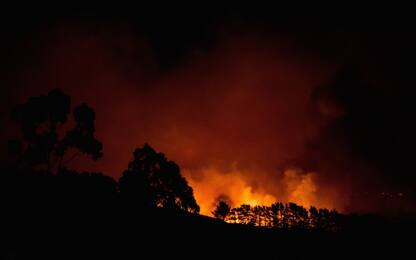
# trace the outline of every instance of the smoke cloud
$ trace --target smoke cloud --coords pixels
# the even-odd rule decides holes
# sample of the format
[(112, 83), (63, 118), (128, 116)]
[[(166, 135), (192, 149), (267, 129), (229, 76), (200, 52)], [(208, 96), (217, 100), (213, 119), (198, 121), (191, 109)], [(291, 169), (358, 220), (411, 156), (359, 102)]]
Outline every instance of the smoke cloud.
[[(57, 86), (72, 96), (74, 105), (84, 101), (96, 109), (97, 136), (104, 143), (104, 159), (95, 163), (84, 160), (77, 161), (73, 166), (85, 169), (99, 170), (118, 179), (131, 159), (133, 150), (146, 142), (179, 164), (192, 187), (203, 214), (210, 214), (219, 196), (228, 196), (234, 207), (240, 204), (270, 204), (276, 201), (295, 202), (302, 205), (335, 208), (341, 211), (351, 210), (351, 195), (355, 190), (363, 172), (369, 172), (367, 164), (354, 159), (353, 155), (344, 150), (343, 140), (328, 144), (323, 137), (332, 123), (349, 113), (333, 97), (318, 88), (327, 84), (336, 70), (336, 66), (299, 51), (299, 47), (293, 45), (290, 37), (272, 37), (254, 31), (240, 32), (219, 30), (209, 48), (191, 48), (172, 68), (166, 69), (159, 66), (157, 52), (145, 36), (124, 25), (101, 26), (67, 23), (31, 36), (30, 41), (40, 43), (31, 49), (21, 48), (15, 59), (27, 64), (10, 74), (7, 83), (15, 87), (4, 94), (9, 98), (8, 104), (22, 102), (30, 96), (44, 93)], [(5, 137), (13, 135), (10, 130)]]

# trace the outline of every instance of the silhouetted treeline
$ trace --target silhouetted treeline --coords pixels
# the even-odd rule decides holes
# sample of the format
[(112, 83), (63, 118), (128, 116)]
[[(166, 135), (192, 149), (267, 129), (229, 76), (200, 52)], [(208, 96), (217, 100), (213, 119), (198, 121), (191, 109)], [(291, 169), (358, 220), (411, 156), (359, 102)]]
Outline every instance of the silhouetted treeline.
[(335, 210), (330, 210), (322, 208), (318, 209), (312, 206), (308, 210), (301, 206), (294, 203), (287, 203), (285, 204), (278, 202), (270, 206), (252, 206), (244, 204), (238, 207), (230, 209), (226, 202), (220, 201), (217, 206), (216, 210), (213, 212), (215, 217), (222, 219), (227, 223), (242, 224), (263, 227), (286, 229), (315, 229), (329, 231), (339, 231), (342, 227), (342, 222), (346, 216), (339, 213)]
[[(138, 170), (132, 167), (125, 171), (122, 177), (117, 181), (110, 177), (98, 172), (79, 172), (63, 168), (54, 173), (42, 170), (7, 168), (1, 169), (1, 182), (0, 199), (4, 203), (21, 208), (43, 205), (50, 207), (95, 207), (117, 203), (127, 204), (134, 208), (143, 210), (154, 207), (159, 207), (176, 211), (199, 213), (199, 208), (193, 195), (192, 189), (181, 175), (179, 168), (175, 163), (166, 160), (163, 154), (155, 152), (148, 144), (143, 147), (136, 149), (136, 153), (143, 153), (144, 159), (135, 159), (130, 165), (135, 163), (141, 164)], [(149, 153), (155, 156), (153, 161), (146, 157)]]
[(70, 119), (71, 98), (59, 89), (54, 89), (47, 94), (29, 98), (25, 103), (17, 105), (12, 113), (12, 117), (20, 128), (21, 136), (9, 142), (9, 151), (14, 165), (2, 171), (5, 187), (2, 191), (3, 198), (17, 205), (36, 205), (52, 201), (62, 204), (97, 205), (114, 201), (115, 199), (139, 208), (160, 207), (176, 211), (183, 211), (191, 213), (199, 213), (199, 208), (194, 197), (192, 188), (188, 184), (185, 178), (181, 176), (179, 166), (174, 162), (167, 159), (163, 153), (159, 153), (147, 144), (133, 152), (133, 159), (128, 165), (118, 182), (101, 173), (78, 172), (70, 169), (71, 162), (81, 156), (88, 156), (95, 160), (99, 160), (103, 155), (103, 145), (95, 136), (95, 113), (93, 109), (84, 103), (74, 108), (72, 112), (73, 124)]

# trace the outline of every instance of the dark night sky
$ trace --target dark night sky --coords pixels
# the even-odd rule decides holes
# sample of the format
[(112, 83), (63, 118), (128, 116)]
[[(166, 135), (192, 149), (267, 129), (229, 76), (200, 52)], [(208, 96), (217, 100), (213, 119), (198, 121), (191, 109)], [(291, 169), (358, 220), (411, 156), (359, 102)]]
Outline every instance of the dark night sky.
[[(197, 200), (208, 208), (217, 195), (224, 193), (239, 203), (242, 199), (235, 194), (250, 187), (250, 195), (257, 201), (267, 201), (266, 196), (333, 207), (346, 211), (387, 211), (415, 209), (416, 187), (413, 160), (415, 141), (414, 84), (415, 37), (411, 17), (403, 13), (398, 20), (391, 15), (294, 15), (264, 7), (230, 7), (164, 8), (136, 7), (107, 7), (98, 11), (53, 9), (3, 10), (2, 29), (0, 76), (1, 145), (11, 136), (13, 127), (9, 120), (9, 112), (14, 104), (22, 102), (32, 95), (44, 94), (56, 86), (73, 96), (74, 104), (85, 101), (93, 106), (97, 113), (97, 136), (103, 140), (105, 158), (93, 167), (117, 178), (126, 165), (134, 148), (147, 141), (179, 163), (196, 192)], [(219, 180), (232, 188), (212, 187)]]

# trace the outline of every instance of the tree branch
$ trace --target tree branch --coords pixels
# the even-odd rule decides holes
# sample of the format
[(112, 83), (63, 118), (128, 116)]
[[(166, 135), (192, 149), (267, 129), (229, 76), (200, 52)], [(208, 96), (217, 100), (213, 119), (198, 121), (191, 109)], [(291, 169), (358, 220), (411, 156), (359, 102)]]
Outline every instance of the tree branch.
[(80, 152), (76, 152), (78, 153), (73, 154), (70, 158), (62, 163), (63, 166), (65, 166), (73, 160), (80, 155), (82, 154)]

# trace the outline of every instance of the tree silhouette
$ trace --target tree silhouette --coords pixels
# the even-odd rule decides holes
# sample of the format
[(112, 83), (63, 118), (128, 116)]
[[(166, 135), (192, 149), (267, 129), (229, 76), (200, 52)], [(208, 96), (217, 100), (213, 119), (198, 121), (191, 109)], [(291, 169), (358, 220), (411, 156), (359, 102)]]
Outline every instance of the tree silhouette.
[(290, 203), (291, 210), (293, 215), (295, 216), (293, 220), (293, 225), (296, 229), (297, 228), (305, 229), (309, 227), (309, 217), (308, 212), (303, 206), (295, 204), (296, 203)]
[(199, 213), (199, 208), (193, 195), (193, 190), (187, 183), (186, 179), (181, 176), (179, 166), (172, 161), (168, 161), (163, 153), (158, 153), (146, 143), (142, 148), (137, 148), (133, 154), (133, 160), (128, 164), (128, 169), (124, 171), (122, 176), (119, 180), (119, 185), (121, 196), (129, 200), (133, 200), (139, 204), (154, 207), (160, 207), (174, 209), (178, 209), (193, 213)]
[(283, 203), (279, 202), (277, 202), (273, 204), (272, 203), (271, 208), (273, 216), (272, 226), (276, 228), (283, 228), (283, 217), (284, 207)]
[(310, 222), (310, 226), (313, 228), (320, 228), (321, 226), (319, 212), (317, 208), (312, 206), (311, 206), (309, 210)]
[(251, 206), (246, 204), (242, 204), (240, 207), (234, 208), (230, 211), (229, 215), (226, 218), (227, 222), (241, 224), (249, 225), (253, 225), (254, 226), (256, 221), (254, 213)]
[(215, 209), (212, 213), (213, 214), (215, 218), (223, 220), (226, 218), (230, 211), (230, 206), (224, 201), (219, 201)]
[[(75, 122), (75, 127), (71, 130), (68, 125), (63, 125), (68, 122), (68, 117), (70, 110), (70, 97), (62, 92), (60, 89), (55, 89), (44, 95), (29, 98), (27, 102), (16, 106), (12, 114), (13, 118), (19, 125), (22, 132), (22, 137), (18, 140), (11, 140), (9, 143), (9, 151), (17, 156), (17, 167), (29, 169), (39, 168), (54, 173), (61, 171), (68, 163), (81, 154), (90, 155), (94, 161), (102, 157), (102, 144), (94, 137), (95, 129), (94, 125), (95, 117), (94, 110), (84, 103), (79, 106), (74, 108), (73, 115)], [(69, 150), (77, 151), (69, 157), (71, 158), (64, 158)], [(64, 135), (60, 139), (61, 131), (68, 130)]]
[(270, 226), (271, 220), (271, 216), (269, 211), (269, 207), (257, 205), (252, 208), (252, 210), (254, 217), (254, 225), (257, 226), (261, 226), (263, 227)]
[[(309, 211), (302, 206), (294, 203), (288, 203), (284, 204), (280, 202), (276, 202), (270, 206), (262, 206), (258, 205), (253, 207), (244, 204), (236, 208), (232, 208), (226, 216), (225, 221), (229, 223), (241, 224), (282, 229), (311, 229), (327, 231), (338, 231), (342, 229), (343, 221), (345, 222), (345, 215), (340, 214), (336, 210), (320, 209), (314, 207), (310, 207)], [(215, 211), (213, 213), (215, 217)]]

